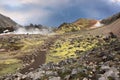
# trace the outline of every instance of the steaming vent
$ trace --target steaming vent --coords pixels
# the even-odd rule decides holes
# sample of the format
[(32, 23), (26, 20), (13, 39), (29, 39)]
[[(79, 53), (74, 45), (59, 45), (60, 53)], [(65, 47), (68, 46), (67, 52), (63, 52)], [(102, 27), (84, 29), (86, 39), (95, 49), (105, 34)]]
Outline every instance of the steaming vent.
[(30, 25), (23, 27), (22, 27), (18, 25), (15, 25), (18, 27), (13, 31), (12, 32), (7, 29), (3, 31), (4, 32), (0, 35), (7, 34), (37, 34), (46, 35), (52, 33), (52, 28), (45, 27), (41, 25), (36, 25), (30, 24)]
[(29, 30), (25, 28), (19, 28), (12, 33), (14, 34), (40, 34), (44, 35), (48, 34), (52, 32), (52, 30), (48, 29), (39, 29), (37, 28), (33, 29), (29, 29)]

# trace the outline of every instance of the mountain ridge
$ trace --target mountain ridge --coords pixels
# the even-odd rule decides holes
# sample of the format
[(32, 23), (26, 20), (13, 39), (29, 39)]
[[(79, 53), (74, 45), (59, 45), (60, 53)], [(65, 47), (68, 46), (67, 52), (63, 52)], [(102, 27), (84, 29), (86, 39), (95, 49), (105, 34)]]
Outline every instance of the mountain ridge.
[(102, 24), (106, 24), (107, 25), (111, 23), (120, 18), (120, 12), (118, 12), (118, 13), (111, 16), (107, 18), (103, 19), (100, 21)]

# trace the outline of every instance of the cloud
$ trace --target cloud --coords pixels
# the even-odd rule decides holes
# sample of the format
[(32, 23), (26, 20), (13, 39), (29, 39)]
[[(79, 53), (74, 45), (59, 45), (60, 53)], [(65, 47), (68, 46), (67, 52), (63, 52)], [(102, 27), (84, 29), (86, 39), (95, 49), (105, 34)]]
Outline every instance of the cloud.
[(109, 0), (114, 3), (120, 2), (120, 0)]
[(120, 0), (109, 0), (110, 4), (120, 6)]
[(2, 0), (0, 4), (0, 12), (5, 15), (10, 17), (14, 20), (20, 24), (37, 23), (35, 22), (39, 23), (37, 22), (42, 23), (44, 23), (46, 19), (50, 17), (54, 12), (56, 10), (60, 8), (61, 6), (64, 7), (70, 3), (70, 0), (50, 0), (52, 1), (44, 0), (5, 0), (7, 1), (3, 0)]
[(45, 0), (2, 0), (1, 3), (1, 4), (5, 5), (14, 6), (18, 6), (16, 7), (26, 5), (32, 5), (30, 4), (34, 5), (38, 5), (42, 7), (52, 7), (56, 8), (57, 7), (62, 6), (62, 7), (67, 4), (71, 4), (72, 3), (70, 2), (74, 0), (50, 0), (51, 1)]
[(40, 5), (44, 7), (54, 7), (57, 6), (55, 7), (59, 6), (63, 6), (71, 2), (70, 0), (49, 0), (51, 1), (45, 0), (19, 0), (21, 4), (33, 4)]
[[(0, 12), (5, 15), (10, 17), (11, 18), (15, 21), (19, 23), (20, 24), (24, 24), (22, 25), (27, 24), (34, 22), (36, 22), (39, 17), (40, 19), (42, 20), (38, 22), (44, 22), (45, 17), (46, 18), (49, 18), (49, 15), (51, 15), (51, 12), (49, 11), (44, 10), (44, 9), (35, 10), (31, 9), (33, 10), (28, 10), (24, 12), (22, 11), (17, 12), (13, 11), (8, 11), (4, 9), (1, 9), (0, 7)], [(28, 23), (28, 21), (29, 21), (29, 22)]]
[(65, 22), (70, 22), (82, 17), (89, 18), (93, 18), (98, 19), (103, 18), (117, 12), (119, 9), (120, 8), (116, 5), (112, 5), (119, 2), (120, 2), (120, 0), (1, 0), (0, 3), (0, 13), (9, 17), (16, 21), (18, 23), (24, 25), (31, 23), (41, 24), (46, 25), (53, 26), (57, 26), (62, 23)]

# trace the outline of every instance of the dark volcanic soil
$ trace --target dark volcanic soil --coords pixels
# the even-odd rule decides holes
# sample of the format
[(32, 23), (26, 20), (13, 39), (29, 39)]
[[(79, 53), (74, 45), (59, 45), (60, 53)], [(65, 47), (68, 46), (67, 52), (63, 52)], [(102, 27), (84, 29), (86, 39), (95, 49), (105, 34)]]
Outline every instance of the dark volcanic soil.
[(40, 51), (38, 55), (37, 53), (37, 57), (36, 55), (35, 60), (33, 63), (28, 66), (27, 66), (21, 70), (20, 69), (20, 73), (24, 73), (23, 74), (27, 72), (33, 71), (35, 69), (39, 67), (39, 65), (41, 65), (45, 63), (46, 56), (44, 55), (46, 55), (46, 51)]
[[(41, 65), (45, 63), (46, 59), (46, 55), (49, 50), (50, 46), (59, 38), (58, 34), (57, 36), (53, 36), (47, 39), (44, 43), (44, 45), (41, 45), (37, 50), (36, 52), (35, 50), (35, 56), (33, 55), (26, 56), (29, 57), (33, 57), (34, 56), (34, 62), (24, 68), (20, 70), (20, 73), (24, 74), (25, 73), (32, 71), (36, 69)], [(27, 57), (25, 57), (22, 58), (23, 60)]]

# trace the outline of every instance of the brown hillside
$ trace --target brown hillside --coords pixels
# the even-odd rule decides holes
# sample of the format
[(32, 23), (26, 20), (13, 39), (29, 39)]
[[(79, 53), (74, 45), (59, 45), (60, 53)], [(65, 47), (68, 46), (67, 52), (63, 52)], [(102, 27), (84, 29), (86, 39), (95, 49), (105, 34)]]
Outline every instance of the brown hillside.
[(82, 18), (80, 19), (76, 20), (78, 21), (73, 22), (74, 25), (79, 26), (84, 26), (85, 28), (89, 28), (97, 23), (97, 20), (92, 19), (88, 19)]
[(72, 23), (64, 23), (59, 26), (57, 30), (59, 32), (64, 32), (62, 33), (67, 32), (75, 32), (76, 31), (89, 29), (94, 26), (97, 22), (97, 20), (89, 19), (81, 18)]
[(120, 36), (120, 19), (117, 20), (110, 24), (105, 26), (94, 29), (93, 29), (89, 31), (88, 32), (88, 33), (97, 35), (102, 34), (107, 34), (111, 32), (118, 36), (119, 38)]

